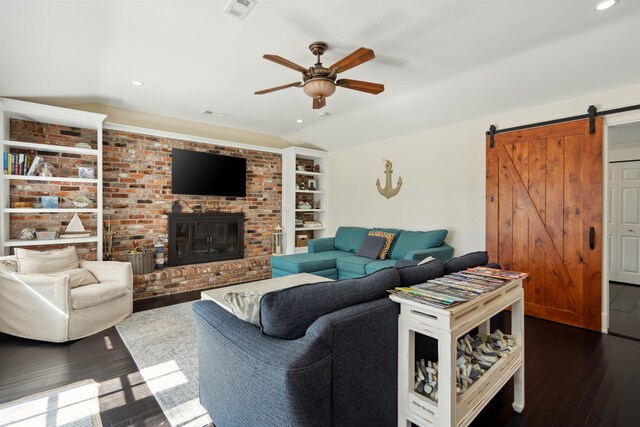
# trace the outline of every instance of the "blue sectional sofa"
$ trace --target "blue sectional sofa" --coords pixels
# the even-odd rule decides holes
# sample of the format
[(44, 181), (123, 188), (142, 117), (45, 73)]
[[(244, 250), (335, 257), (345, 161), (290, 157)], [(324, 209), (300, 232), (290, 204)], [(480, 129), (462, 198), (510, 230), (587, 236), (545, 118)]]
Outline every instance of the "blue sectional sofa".
[(217, 427), (272, 426), (310, 427), (317, 426), (397, 426), (398, 305), (389, 299), (386, 290), (401, 286), (410, 286), (466, 268), (486, 264), (488, 260), (486, 252), (476, 252), (445, 262), (437, 259), (423, 265), (384, 269), (362, 278), (306, 284), (263, 294), (260, 301), (259, 326), (243, 321), (211, 300), (196, 301), (193, 305), (197, 336), (200, 400)]
[[(343, 226), (337, 229), (335, 237), (316, 239), (310, 240), (308, 244), (308, 253), (276, 256), (271, 256), (272, 277), (278, 277), (305, 272), (333, 279), (355, 278), (364, 276), (385, 268), (395, 266), (398, 260), (419, 261), (429, 256), (445, 261), (451, 258), (454, 249), (444, 242), (448, 232), (447, 230), (419, 231), (411, 231), (388, 228), (377, 228), (347, 227)], [(385, 259), (373, 259), (355, 255), (370, 231), (381, 231), (396, 234)]]

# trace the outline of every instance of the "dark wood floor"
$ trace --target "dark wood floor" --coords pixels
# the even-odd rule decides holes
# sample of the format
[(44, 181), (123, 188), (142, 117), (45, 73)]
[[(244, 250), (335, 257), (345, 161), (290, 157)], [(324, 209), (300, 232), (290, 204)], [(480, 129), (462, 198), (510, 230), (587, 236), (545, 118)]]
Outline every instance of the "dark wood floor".
[(609, 288), (610, 315), (609, 318), (609, 332), (630, 337), (640, 340), (640, 286), (625, 284), (623, 283), (611, 282)]
[[(525, 324), (526, 355), (525, 364), (526, 399), (524, 412), (520, 415), (512, 411), (513, 387), (510, 382), (479, 415), (472, 425), (477, 426), (638, 426), (637, 414), (640, 403), (638, 388), (640, 381), (640, 342), (620, 337), (596, 333), (528, 317)], [(115, 329), (111, 328), (102, 333), (67, 344), (50, 344), (15, 338), (0, 333), (0, 404), (41, 391), (89, 378), (101, 383), (100, 409), (104, 426), (162, 426), (168, 424), (160, 408), (141, 377), (134, 362)], [(200, 297), (195, 293), (136, 303), (136, 311)]]
[(76, 341), (62, 344), (46, 343), (17, 338), (0, 333), (0, 404), (21, 398), (32, 394), (66, 385), (80, 380), (91, 379), (101, 384), (99, 400), (102, 422), (105, 427), (116, 426), (170, 426), (165, 416), (140, 374), (136, 365), (116, 329), (112, 327), (98, 334)]

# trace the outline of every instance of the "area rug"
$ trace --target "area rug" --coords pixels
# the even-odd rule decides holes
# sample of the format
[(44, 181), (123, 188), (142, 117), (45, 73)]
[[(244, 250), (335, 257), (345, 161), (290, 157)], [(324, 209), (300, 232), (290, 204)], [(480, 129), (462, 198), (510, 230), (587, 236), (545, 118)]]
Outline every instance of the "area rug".
[(137, 365), (140, 372), (172, 426), (177, 427), (203, 427), (212, 421), (206, 411), (199, 403), (197, 357), (195, 324), (191, 308), (192, 302), (184, 303), (136, 313), (116, 326), (119, 333)]
[(21, 399), (4, 404), (0, 406), (0, 426), (23, 427), (102, 427), (99, 408), (98, 391), (99, 384), (92, 380), (85, 380), (79, 382), (31, 395)]

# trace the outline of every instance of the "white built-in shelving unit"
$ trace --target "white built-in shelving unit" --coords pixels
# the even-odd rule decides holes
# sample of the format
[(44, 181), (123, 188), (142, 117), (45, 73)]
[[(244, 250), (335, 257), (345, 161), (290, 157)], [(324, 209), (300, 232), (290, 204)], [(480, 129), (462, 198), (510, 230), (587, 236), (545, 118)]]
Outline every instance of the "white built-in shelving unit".
[[(97, 243), (96, 258), (101, 261), (103, 248), (102, 235), (103, 206), (102, 195), (102, 128), (106, 115), (32, 103), (4, 98), (0, 98), (0, 151), (9, 153), (13, 150), (21, 150), (85, 156), (95, 156), (96, 160), (95, 178), (91, 179), (78, 177), (58, 176), (47, 177), (4, 174), (0, 188), (0, 254), (7, 255), (12, 247), (91, 243)], [(50, 182), (77, 183), (90, 184), (96, 187), (96, 208), (14, 208), (10, 207), (11, 193), (11, 181), (32, 181), (45, 185)], [(10, 231), (11, 215), (32, 214), (68, 214), (70, 219), (74, 213), (89, 213), (96, 216), (96, 236), (69, 238), (61, 238), (50, 240), (29, 240), (11, 239)], [(97, 147), (92, 149), (57, 145), (53, 144), (16, 141), (10, 139), (10, 119), (17, 119), (41, 123), (96, 130)]]
[[(299, 236), (312, 234), (312, 238), (326, 237), (328, 220), (328, 165), (327, 152), (297, 147), (291, 147), (283, 150), (283, 163), (282, 167), (283, 173), (283, 201), (282, 218), (285, 237), (285, 253), (289, 254), (308, 251), (305, 242)], [(300, 226), (296, 228), (296, 218), (311, 218), (322, 225), (317, 227)], [(295, 186), (301, 181), (307, 182), (312, 179), (315, 183), (315, 190), (306, 189), (302, 190)], [(302, 200), (313, 200), (313, 208), (300, 208), (298, 203)], [(299, 170), (298, 166), (302, 164), (310, 165), (319, 166), (319, 171), (311, 170)], [(315, 204), (319, 202), (320, 207), (315, 209)]]

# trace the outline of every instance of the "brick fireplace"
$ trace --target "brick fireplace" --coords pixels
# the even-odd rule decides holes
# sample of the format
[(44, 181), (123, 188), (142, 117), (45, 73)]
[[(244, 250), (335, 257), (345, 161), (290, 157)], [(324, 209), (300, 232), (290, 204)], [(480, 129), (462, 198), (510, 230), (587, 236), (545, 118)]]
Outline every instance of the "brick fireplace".
[[(272, 231), (276, 224), (281, 224), (282, 179), (282, 161), (281, 154), (150, 135), (120, 130), (103, 129), (103, 185), (104, 219), (111, 221), (114, 232), (112, 260), (125, 261), (134, 241), (149, 249), (159, 240), (165, 240), (168, 232), (168, 219), (172, 204), (180, 199), (199, 212), (217, 212), (244, 215), (243, 227), (244, 231), (243, 258), (173, 267), (134, 277), (134, 300), (158, 295), (181, 292), (269, 278), (271, 274), (269, 262)], [(209, 196), (174, 196), (171, 192), (171, 153), (176, 148), (247, 158), (247, 193), (245, 198)], [(11, 139), (38, 142), (68, 138), (74, 143), (83, 136), (80, 129), (22, 121), (11, 121)], [(39, 217), (18, 218), (11, 224), (18, 230), (38, 223)], [(82, 188), (62, 184), (51, 192), (69, 197)], [(90, 259), (93, 251), (91, 245), (81, 245), (78, 250), (82, 257)], [(47, 221), (57, 220), (63, 229), (69, 219), (61, 215)], [(57, 225), (47, 223), (48, 229)], [(50, 245), (39, 249), (53, 249)], [(35, 190), (24, 187), (25, 192)]]

